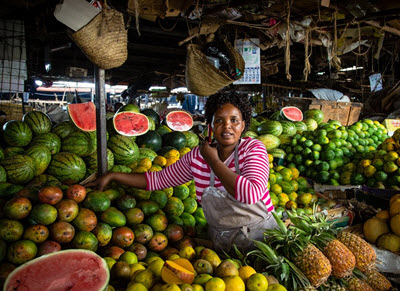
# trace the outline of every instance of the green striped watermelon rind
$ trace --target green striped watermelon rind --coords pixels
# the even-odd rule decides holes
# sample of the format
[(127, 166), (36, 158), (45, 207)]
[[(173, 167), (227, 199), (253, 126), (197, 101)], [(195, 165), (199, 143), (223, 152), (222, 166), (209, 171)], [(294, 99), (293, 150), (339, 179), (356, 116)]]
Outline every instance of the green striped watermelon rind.
[(282, 125), (279, 121), (271, 120), (266, 120), (259, 125), (257, 129), (257, 133), (258, 135), (271, 134), (277, 136), (278, 136), (283, 133), (282, 132), (283, 130)]
[(34, 137), (30, 145), (34, 145), (41, 144), (47, 146), (50, 151), (52, 155), (59, 153), (61, 149), (61, 140), (56, 134), (49, 132), (50, 133), (45, 133), (37, 135)]
[(5, 167), (0, 166), (0, 183), (2, 182), (6, 182), (7, 180), (7, 174), (4, 168)]
[(81, 157), (87, 156), (91, 154), (93, 150), (92, 151), (93, 146), (91, 145), (92, 141), (90, 137), (91, 136), (86, 135), (86, 133), (82, 131), (75, 131), (71, 133), (66, 137), (65, 137), (62, 143), (61, 150), (63, 152), (70, 152), (76, 154)]
[(131, 141), (128, 137), (120, 135), (116, 135), (109, 138), (108, 144), (108, 148), (113, 152), (115, 164), (127, 165), (131, 163), (139, 158), (139, 148), (136, 143)]
[(60, 152), (52, 156), (52, 159), (47, 169), (47, 173), (53, 176), (62, 182), (66, 182), (65, 181), (77, 183), (83, 179), (85, 175), (86, 171), (86, 165), (83, 159), (77, 155), (72, 153), (66, 152)]
[(72, 132), (76, 130), (76, 128), (68, 121), (64, 121), (57, 124), (52, 128), (51, 132), (55, 134), (61, 138), (59, 139), (63, 139), (66, 137)]
[(32, 131), (29, 126), (25, 123), (21, 121), (14, 120), (10, 120), (3, 125), (3, 136), (4, 140), (8, 145), (18, 147), (22, 147), (26, 146), (31, 142), (33, 134)]
[(9, 158), (3, 159), (5, 160), (0, 161), (0, 165), (4, 168), (7, 174), (7, 181), (11, 183), (18, 184), (26, 184), (34, 178), (36, 170), (34, 160), (30, 156), (26, 155), (16, 155)]
[[(97, 158), (97, 152), (95, 152), (90, 155), (83, 158), (86, 164), (87, 170), (91, 170), (92, 172), (92, 173), (97, 171), (98, 167)], [(114, 155), (111, 150), (107, 148), (107, 167), (109, 171), (114, 165)]]
[(50, 163), (51, 159), (51, 153), (49, 149), (44, 145), (37, 144), (37, 145), (30, 146), (26, 151), (25, 153), (33, 159), (36, 168), (35, 175), (36, 176), (43, 174), (47, 168)]
[(287, 121), (281, 121), (282, 129), (282, 134), (286, 135), (291, 136), (295, 135), (297, 132), (297, 128), (293, 122)]
[(38, 134), (50, 132), (52, 127), (52, 122), (50, 117), (46, 114), (40, 111), (28, 111), (30, 112), (25, 113), (22, 119), (22, 121), (29, 125), (34, 134)]

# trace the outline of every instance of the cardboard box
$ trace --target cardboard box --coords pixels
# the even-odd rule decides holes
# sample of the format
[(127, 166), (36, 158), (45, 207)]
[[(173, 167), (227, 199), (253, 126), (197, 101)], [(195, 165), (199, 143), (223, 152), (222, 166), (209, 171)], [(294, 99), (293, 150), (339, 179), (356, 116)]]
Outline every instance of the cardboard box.
[(386, 128), (388, 132), (387, 134), (390, 136), (392, 136), (395, 130), (396, 131), (399, 127), (400, 129), (400, 119), (385, 119), (383, 123), (383, 124)]

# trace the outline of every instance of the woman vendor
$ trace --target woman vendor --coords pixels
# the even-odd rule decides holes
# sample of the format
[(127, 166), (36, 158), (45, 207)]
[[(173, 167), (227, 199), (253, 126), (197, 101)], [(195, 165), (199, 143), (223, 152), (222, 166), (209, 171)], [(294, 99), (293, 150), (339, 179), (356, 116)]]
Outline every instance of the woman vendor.
[(263, 240), (263, 233), (265, 229), (278, 227), (271, 213), (274, 209), (267, 188), (269, 173), (269, 164), (267, 152), (262, 142), (248, 137), (240, 138), (250, 124), (251, 114), (251, 107), (247, 97), (233, 92), (228, 93), (218, 93), (208, 97), (205, 106), (205, 114), (206, 122), (211, 124), (214, 141), (204, 140), (199, 147), (194, 148), (175, 163), (158, 172), (136, 173), (118, 173), (110, 172), (100, 177), (89, 186), (94, 186), (101, 190), (109, 183), (113, 181), (132, 187), (145, 189), (149, 191), (157, 190), (180, 185), (194, 179), (196, 188), (196, 198), (201, 204), (209, 226), (209, 237), (212, 241), (216, 250), (230, 251), (233, 244), (242, 250), (247, 251), (254, 248), (253, 240)]

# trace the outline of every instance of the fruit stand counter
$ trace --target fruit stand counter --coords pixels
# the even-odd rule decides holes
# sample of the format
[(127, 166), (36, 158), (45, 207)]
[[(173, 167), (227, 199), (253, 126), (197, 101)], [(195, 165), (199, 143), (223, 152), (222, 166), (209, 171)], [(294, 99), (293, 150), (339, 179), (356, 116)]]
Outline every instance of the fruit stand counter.
[(301, 109), (303, 112), (310, 109), (317, 109), (321, 110), (324, 114), (324, 118), (321, 122), (326, 122), (331, 119), (340, 121), (343, 126), (350, 125), (358, 121), (359, 117), (363, 104), (354, 102), (338, 102), (332, 101), (320, 100), (313, 98), (284, 97), (280, 97), (280, 102), (282, 107), (287, 106), (295, 106)]

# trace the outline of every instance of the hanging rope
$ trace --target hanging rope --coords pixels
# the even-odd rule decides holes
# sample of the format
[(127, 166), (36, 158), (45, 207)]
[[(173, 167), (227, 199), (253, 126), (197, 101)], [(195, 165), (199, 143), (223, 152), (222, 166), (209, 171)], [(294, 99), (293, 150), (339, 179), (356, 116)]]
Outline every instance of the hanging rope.
[(287, 0), (287, 14), (286, 21), (287, 23), (286, 36), (285, 59), (285, 70), (286, 76), (289, 81), (291, 81), (291, 76), (289, 71), (290, 69), (290, 42), (291, 44), (290, 35), (290, 16), (291, 6), (293, 2), (293, 0)]
[(334, 13), (334, 43), (332, 49), (332, 63), (337, 70), (340, 71), (341, 67), (341, 62), (340, 58), (337, 55), (338, 44), (337, 33), (337, 9)]
[(135, 22), (137, 31), (139, 36), (142, 34), (140, 34), (139, 25), (139, 4), (138, 0), (134, 0), (135, 14), (135, 19), (136, 17)]
[(309, 55), (309, 44), (311, 36), (311, 27), (307, 27), (305, 33), (305, 40), (304, 44), (305, 48), (305, 63), (303, 73), (305, 81), (308, 81), (308, 76), (311, 72), (311, 65), (309, 59), (311, 55), (311, 52)]

